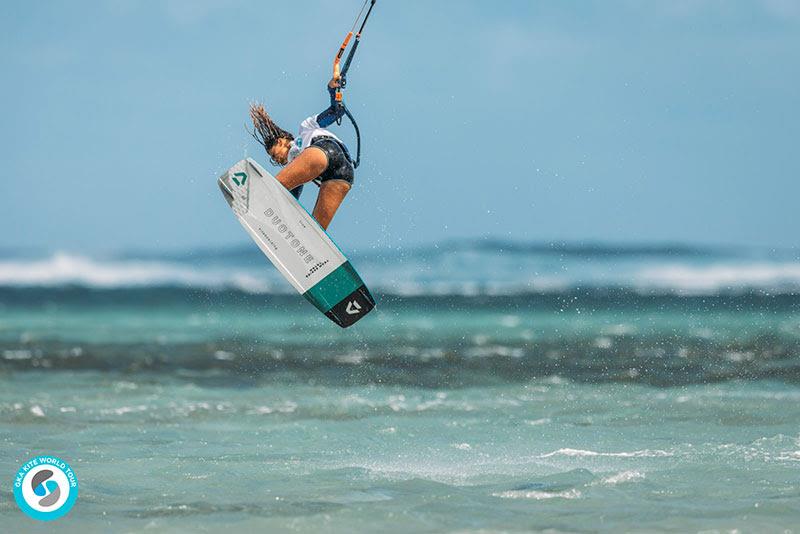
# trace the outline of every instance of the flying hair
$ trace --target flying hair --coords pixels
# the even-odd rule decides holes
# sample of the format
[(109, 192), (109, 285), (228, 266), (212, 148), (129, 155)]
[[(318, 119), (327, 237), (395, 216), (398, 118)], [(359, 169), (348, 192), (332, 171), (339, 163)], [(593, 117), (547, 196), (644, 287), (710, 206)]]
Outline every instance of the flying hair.
[[(277, 143), (278, 139), (284, 138), (290, 141), (294, 141), (294, 136), (276, 125), (264, 108), (263, 104), (254, 103), (250, 105), (250, 114), (254, 128), (251, 134), (255, 140), (259, 142), (264, 147), (268, 154), (270, 149)], [(270, 154), (270, 159), (274, 164), (278, 164)]]

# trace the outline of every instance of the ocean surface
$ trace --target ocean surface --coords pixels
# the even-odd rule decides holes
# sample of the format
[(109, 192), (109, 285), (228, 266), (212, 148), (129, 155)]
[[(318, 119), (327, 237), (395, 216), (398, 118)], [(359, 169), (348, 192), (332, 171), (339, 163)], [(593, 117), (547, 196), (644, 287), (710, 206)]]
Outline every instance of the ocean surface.
[[(241, 532), (800, 532), (800, 251), (759, 248), (504, 242), (485, 240), (414, 248), (357, 250), (350, 257), (378, 300), (378, 309), (349, 330), (338, 329), (291, 289), (253, 246), (168, 254), (132, 252), (102, 255), (0, 250), (0, 481), (0, 531), (128, 532), (214, 532), (237, 527)], [(73, 511), (54, 525), (33, 522), (16, 509), (11, 488), (16, 469), (30, 457), (47, 452), (69, 461), (80, 481), (80, 496)]]

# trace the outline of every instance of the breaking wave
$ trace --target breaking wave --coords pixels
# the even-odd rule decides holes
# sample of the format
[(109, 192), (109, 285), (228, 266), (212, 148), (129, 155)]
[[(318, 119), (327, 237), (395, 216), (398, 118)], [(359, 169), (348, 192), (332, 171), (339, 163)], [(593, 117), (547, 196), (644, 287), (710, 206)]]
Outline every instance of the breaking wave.
[[(408, 249), (385, 249), (358, 251), (351, 255), (353, 263), (375, 291), (398, 296), (446, 296), (511, 295), (566, 292), (577, 289), (625, 289), (641, 293), (716, 294), (756, 291), (786, 294), (800, 292), (800, 254), (795, 251), (765, 251), (753, 249), (717, 249), (682, 246), (629, 246), (508, 243), (483, 239), (476, 242), (458, 242)], [(217, 250), (201, 250), (179, 254), (126, 253), (114, 256), (93, 256), (63, 252), (35, 257), (0, 253), (0, 288), (50, 288), (76, 286), (98, 289), (177, 287), (219, 290), (230, 289), (256, 294), (276, 294), (293, 293), (291, 288), (255, 247), (239, 247)]]
[(101, 289), (167, 286), (217, 288), (229, 287), (251, 292), (269, 292), (270, 286), (269, 282), (242, 271), (217, 272), (213, 269), (193, 268), (177, 263), (169, 263), (161, 261), (128, 259), (124, 260), (99, 260), (84, 256), (65, 253), (57, 253), (49, 257), (30, 260), (0, 260), (0, 286), (11, 287), (44, 287), (77, 286)]

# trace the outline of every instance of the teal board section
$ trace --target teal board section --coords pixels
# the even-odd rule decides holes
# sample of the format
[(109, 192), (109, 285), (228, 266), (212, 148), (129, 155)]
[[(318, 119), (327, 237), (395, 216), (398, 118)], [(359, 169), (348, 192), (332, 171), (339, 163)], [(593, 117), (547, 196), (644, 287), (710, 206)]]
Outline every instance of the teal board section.
[(328, 311), (361, 286), (363, 282), (358, 274), (351, 265), (348, 260), (302, 295), (318, 309), (324, 313)]

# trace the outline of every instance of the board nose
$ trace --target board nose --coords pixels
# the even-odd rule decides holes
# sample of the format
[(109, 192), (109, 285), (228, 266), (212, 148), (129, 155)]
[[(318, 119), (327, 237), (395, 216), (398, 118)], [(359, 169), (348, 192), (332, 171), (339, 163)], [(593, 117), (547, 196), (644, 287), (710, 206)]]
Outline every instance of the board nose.
[(218, 178), (218, 185), (223, 195), (229, 206), (233, 206), (234, 199), (233, 194), (229, 186), (225, 181), (224, 177)]

